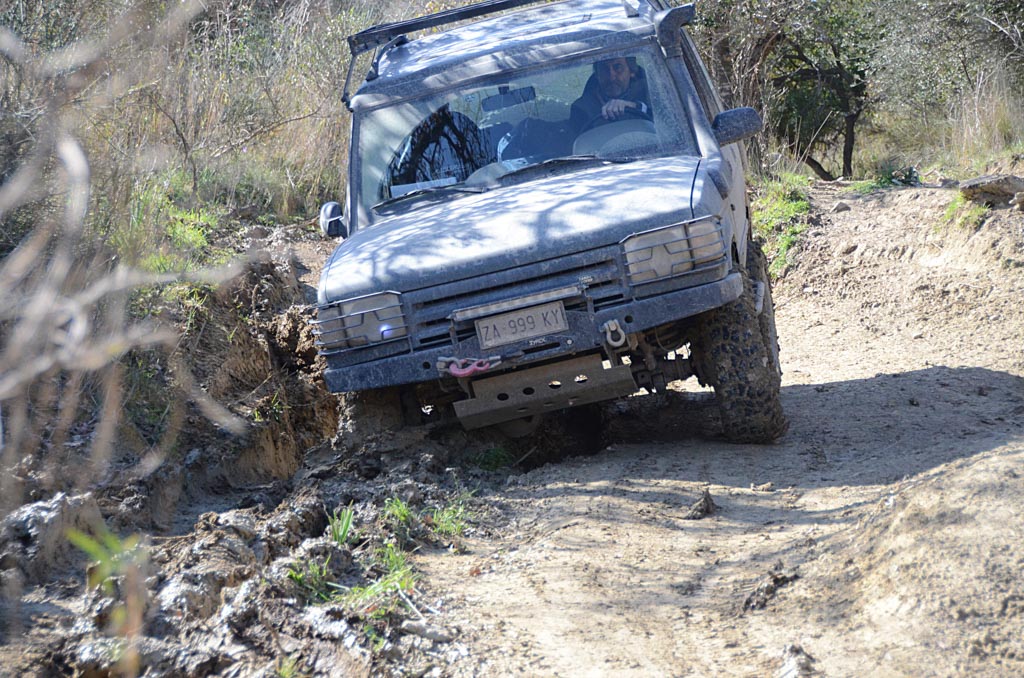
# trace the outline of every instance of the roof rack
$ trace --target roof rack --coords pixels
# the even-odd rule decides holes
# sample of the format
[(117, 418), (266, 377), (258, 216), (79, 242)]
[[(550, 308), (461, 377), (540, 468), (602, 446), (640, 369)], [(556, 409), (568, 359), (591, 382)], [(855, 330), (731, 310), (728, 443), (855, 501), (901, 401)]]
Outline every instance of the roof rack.
[(426, 29), (470, 19), (547, 0), (485, 0), (476, 4), (444, 11), (408, 20), (374, 26), (348, 37), (348, 42), (351, 54), (354, 57), (383, 45), (408, 32)]
[[(550, 0), (484, 0), (475, 4), (443, 11), (413, 19), (374, 26), (347, 37), (351, 57), (342, 97), (344, 103), (348, 106), (350, 102), (349, 88), (356, 58), (360, 55), (375, 49), (379, 50), (375, 57), (366, 77), (370, 80), (376, 78), (380, 60), (387, 51), (394, 47), (408, 42), (407, 33), (445, 25), (483, 16), (532, 4), (550, 2)], [(668, 10), (668, 3), (663, 0), (646, 0), (646, 4), (657, 10)], [(624, 7), (630, 4), (624, 0)]]

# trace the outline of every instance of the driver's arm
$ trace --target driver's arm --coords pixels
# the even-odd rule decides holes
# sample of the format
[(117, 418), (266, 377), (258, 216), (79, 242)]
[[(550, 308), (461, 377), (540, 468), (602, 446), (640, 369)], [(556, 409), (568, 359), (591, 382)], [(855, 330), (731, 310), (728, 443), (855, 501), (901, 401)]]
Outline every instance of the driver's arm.
[(604, 104), (602, 108), (602, 114), (605, 119), (615, 119), (621, 116), (628, 110), (634, 110), (642, 116), (649, 119), (651, 118), (650, 108), (647, 104), (641, 101), (632, 101), (621, 99), (612, 99)]

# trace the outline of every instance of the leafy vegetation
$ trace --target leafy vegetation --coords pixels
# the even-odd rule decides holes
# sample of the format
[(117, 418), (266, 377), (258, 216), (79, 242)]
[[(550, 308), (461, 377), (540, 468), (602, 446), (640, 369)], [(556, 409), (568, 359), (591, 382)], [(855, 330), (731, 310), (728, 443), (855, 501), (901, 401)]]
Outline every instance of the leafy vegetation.
[(466, 528), (471, 515), (466, 503), (469, 495), (461, 495), (456, 499), (442, 507), (433, 509), (429, 514), (429, 520), (425, 521), (435, 534), (446, 537), (461, 537)]
[(989, 212), (989, 208), (984, 205), (967, 200), (961, 193), (957, 193), (945, 210), (944, 219), (947, 224), (957, 229), (974, 231), (983, 223)]
[(288, 578), (296, 584), (304, 594), (309, 602), (330, 602), (338, 596), (338, 584), (331, 579), (330, 562), (330, 556), (323, 562), (319, 562), (313, 559), (295, 563), (289, 564)]
[(878, 0), (708, 0), (698, 6), (696, 37), (728, 105), (752, 105), (764, 114), (767, 132), (752, 145), (756, 155), (767, 158), (769, 150), (779, 149), (825, 180), (840, 175), (850, 179), (872, 174), (875, 157), (903, 166), (971, 167), (1024, 141), (1024, 85), (1024, 3), (1001, 0), (882, 2)]
[(775, 276), (785, 267), (787, 254), (799, 242), (801, 234), (807, 229), (806, 217), (811, 209), (808, 199), (809, 180), (803, 176), (791, 173), (782, 173), (776, 178), (763, 180), (755, 188), (755, 198), (752, 203), (752, 219), (755, 233), (765, 241), (765, 250), (772, 263), (769, 271)]
[(87, 582), (89, 587), (100, 591), (114, 603), (107, 614), (107, 629), (117, 640), (111, 647), (117, 655), (117, 670), (125, 675), (137, 675), (140, 657), (132, 642), (142, 633), (147, 596), (146, 577), (146, 566), (149, 560), (149, 553), (138, 534), (121, 539), (102, 524), (92, 528), (92, 534), (69, 528), (66, 536), (69, 541), (90, 557), (92, 561), (87, 570)]
[(335, 509), (332, 513), (328, 515), (328, 533), (331, 539), (339, 545), (344, 546), (348, 544), (349, 540), (353, 535), (352, 529), (354, 518), (354, 509), (350, 506), (342, 509)]

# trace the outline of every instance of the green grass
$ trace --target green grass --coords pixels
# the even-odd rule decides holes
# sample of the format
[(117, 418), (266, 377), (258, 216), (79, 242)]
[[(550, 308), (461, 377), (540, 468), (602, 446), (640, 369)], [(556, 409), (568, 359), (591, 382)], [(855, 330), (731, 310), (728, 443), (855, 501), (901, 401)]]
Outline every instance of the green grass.
[(354, 518), (354, 509), (350, 506), (343, 509), (335, 509), (333, 513), (328, 515), (328, 534), (333, 541), (342, 546), (347, 545), (349, 540), (353, 535), (352, 529)]
[(975, 203), (965, 198), (958, 192), (944, 212), (944, 220), (948, 225), (957, 229), (973, 231), (980, 227), (989, 213), (989, 208), (983, 205)]
[(766, 242), (765, 252), (771, 262), (770, 271), (776, 277), (784, 268), (789, 251), (800, 242), (801, 236), (807, 227), (806, 218), (810, 211), (809, 194), (810, 181), (806, 176), (789, 173), (782, 173), (776, 178), (762, 181), (755, 188), (756, 196), (752, 204), (754, 232)]
[(463, 495), (454, 501), (440, 508), (436, 508), (431, 511), (427, 523), (435, 534), (447, 537), (461, 537), (467, 526), (467, 521), (471, 518), (471, 514), (466, 505), (467, 495)]
[(310, 675), (302, 670), (303, 663), (297, 654), (279, 658), (275, 664), (275, 675), (278, 678), (303, 678)]
[(887, 166), (878, 171), (874, 177), (853, 183), (851, 187), (854, 192), (861, 194), (867, 194), (877, 191), (902, 186), (912, 186), (920, 184), (920, 177), (915, 167), (897, 167)]
[(483, 451), (476, 455), (471, 459), (471, 463), (486, 471), (497, 471), (508, 468), (514, 465), (516, 461), (516, 457), (510, 451), (505, 448), (500, 446), (496, 446)]
[(393, 528), (407, 528), (412, 524), (413, 512), (407, 503), (397, 497), (392, 497), (385, 500), (383, 515), (386, 522)]
[(330, 602), (338, 597), (339, 593), (338, 585), (329, 578), (329, 570), (330, 556), (322, 563), (312, 560), (294, 563), (289, 565), (288, 578), (296, 583), (305, 596), (308, 602)]
[(384, 572), (383, 576), (364, 587), (354, 587), (347, 589), (341, 597), (341, 601), (351, 607), (356, 611), (373, 619), (379, 619), (396, 611), (403, 603), (402, 594), (412, 592), (419, 578), (408, 562), (407, 554), (394, 544), (389, 543), (376, 550), (374, 557), (374, 564)]

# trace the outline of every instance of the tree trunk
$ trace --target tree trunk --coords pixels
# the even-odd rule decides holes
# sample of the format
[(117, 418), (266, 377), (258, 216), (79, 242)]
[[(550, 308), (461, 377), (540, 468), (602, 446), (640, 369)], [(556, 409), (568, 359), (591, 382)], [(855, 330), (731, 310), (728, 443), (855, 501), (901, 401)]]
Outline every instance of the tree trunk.
[(815, 173), (819, 178), (825, 181), (834, 181), (835, 177), (830, 173), (817, 161), (808, 155), (804, 157), (804, 161)]
[(843, 176), (849, 180), (852, 176), (852, 161), (855, 139), (855, 125), (860, 115), (859, 111), (845, 116), (844, 144), (843, 151)]

